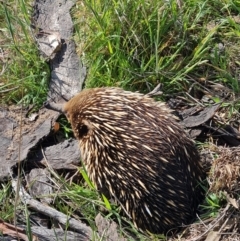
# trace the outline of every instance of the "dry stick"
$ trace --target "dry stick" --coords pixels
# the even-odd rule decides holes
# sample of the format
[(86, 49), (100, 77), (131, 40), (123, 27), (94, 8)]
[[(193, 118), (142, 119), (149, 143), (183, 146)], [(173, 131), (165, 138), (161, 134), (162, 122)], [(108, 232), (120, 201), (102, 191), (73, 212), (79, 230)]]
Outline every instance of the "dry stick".
[(201, 106), (204, 107), (204, 105), (196, 99), (193, 97), (187, 92), (184, 93), (191, 99), (197, 103)]
[(160, 96), (162, 95), (161, 86), (162, 88), (161, 83), (157, 85), (152, 91), (147, 94), (146, 95), (150, 97), (159, 96)]
[[(86, 237), (89, 238), (91, 237), (92, 233), (91, 229), (85, 224), (81, 223), (81, 222), (62, 213), (58, 211), (53, 208), (43, 204), (40, 202), (32, 198), (26, 191), (23, 187), (24, 186), (20, 185), (19, 190), (19, 195), (22, 201), (25, 205), (28, 205), (33, 209), (39, 212), (56, 220), (60, 223), (66, 225), (68, 225), (68, 227), (73, 229), (77, 231)], [(18, 187), (17, 181), (16, 179), (12, 179), (12, 186), (15, 191), (17, 191), (17, 185)]]
[(207, 224), (206, 226), (205, 224), (199, 216), (200, 215), (196, 214), (197, 218), (204, 227), (207, 228)]
[(226, 214), (226, 213), (230, 206), (230, 204), (228, 203), (224, 210), (222, 215), (216, 220), (213, 221), (213, 224), (209, 225), (209, 228), (206, 230), (201, 234), (193, 239), (190, 240), (195, 241), (196, 241), (200, 239), (201, 238), (210, 231), (213, 230), (213, 229), (218, 223), (219, 222), (223, 219)]
[(1, 93), (6, 93), (14, 90), (18, 88), (19, 87), (14, 87), (9, 89), (3, 90), (1, 90), (0, 93), (3, 94)]

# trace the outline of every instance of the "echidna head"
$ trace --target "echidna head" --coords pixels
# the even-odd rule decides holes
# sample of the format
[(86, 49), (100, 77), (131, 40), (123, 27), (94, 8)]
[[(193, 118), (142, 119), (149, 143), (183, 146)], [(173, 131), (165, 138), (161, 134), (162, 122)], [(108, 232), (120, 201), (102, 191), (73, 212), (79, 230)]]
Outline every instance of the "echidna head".
[(71, 124), (75, 137), (79, 140), (81, 140), (85, 138), (91, 134), (93, 127), (91, 123), (90, 118), (88, 118), (92, 115), (85, 112), (89, 104), (87, 100), (87, 96), (91, 95), (91, 91), (86, 90), (77, 95), (64, 105), (63, 111)]
[[(94, 183), (100, 183), (100, 186), (103, 186), (99, 177), (100, 173), (107, 173), (107, 171), (101, 172), (105, 170), (117, 168), (117, 164), (112, 167), (113, 163), (114, 162), (123, 164), (125, 160), (124, 158), (126, 150), (126, 144), (129, 139), (129, 133), (127, 133), (130, 124), (128, 116), (131, 108), (127, 101), (131, 102), (131, 98), (137, 101), (137, 97), (130, 92), (124, 92), (123, 90), (115, 88), (100, 88), (96, 89), (85, 90), (81, 92), (64, 105), (63, 110), (71, 124), (75, 136), (79, 141), (79, 145), (82, 159), (89, 174), (89, 176)], [(122, 158), (121, 162), (118, 160)], [(131, 123), (132, 125), (136, 123)]]
[(102, 136), (112, 135), (110, 134), (118, 130), (120, 130), (119, 123), (128, 125), (128, 113), (134, 109), (130, 105), (131, 102), (134, 102), (138, 103), (138, 98), (141, 99), (143, 95), (139, 95), (124, 91), (122, 89), (114, 88), (97, 88), (95, 89), (88, 89), (84, 90), (74, 97), (64, 105), (63, 111), (67, 117), (71, 124), (76, 138), (80, 141), (88, 138), (92, 135)]

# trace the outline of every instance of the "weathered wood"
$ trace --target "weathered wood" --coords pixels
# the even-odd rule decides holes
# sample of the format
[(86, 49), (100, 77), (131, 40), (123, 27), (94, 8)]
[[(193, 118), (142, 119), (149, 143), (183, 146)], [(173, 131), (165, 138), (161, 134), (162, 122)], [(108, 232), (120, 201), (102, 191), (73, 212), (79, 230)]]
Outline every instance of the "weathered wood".
[[(85, 224), (81, 223), (81, 222), (62, 213), (53, 208), (43, 204), (40, 202), (32, 198), (25, 190), (21, 184), (20, 185), (19, 192), (18, 194), (24, 204), (28, 206), (36, 211), (48, 216), (62, 224), (71, 229), (76, 231), (80, 234), (84, 236), (86, 239), (84, 240), (88, 240), (91, 237), (92, 233), (91, 229)], [(12, 186), (15, 192), (17, 192), (17, 180), (13, 179), (12, 180)]]
[(121, 236), (118, 232), (118, 225), (113, 221), (108, 220), (105, 218), (104, 218), (100, 213), (96, 216), (95, 221), (100, 237), (106, 241), (127, 241), (127, 239)]
[(218, 104), (214, 105), (207, 107), (200, 111), (197, 115), (191, 116), (190, 115), (186, 117), (183, 121), (185, 127), (196, 127), (200, 125), (205, 123), (212, 118), (217, 110), (219, 109), (220, 105), (221, 104)]
[[(53, 111), (41, 109), (39, 113), (39, 118), (34, 122), (28, 122), (27, 119), (23, 115), (22, 120), (22, 124), (19, 120), (18, 127), (14, 129), (13, 146), (13, 152), (10, 153), (10, 159), (16, 162), (25, 160), (28, 156), (29, 151), (33, 148), (34, 148), (46, 138), (49, 134), (52, 128), (52, 124), (55, 122), (59, 115), (60, 114)], [(20, 138), (20, 127), (22, 130), (22, 135)], [(19, 154), (19, 143), (20, 145), (20, 157)], [(21, 113), (18, 114), (21, 115)]]
[[(0, 181), (10, 178), (10, 169), (17, 163), (27, 159), (29, 154), (31, 150), (41, 143), (49, 134), (52, 127), (52, 123), (59, 117), (59, 113), (50, 110), (46, 110), (42, 109), (39, 113), (39, 118), (34, 122), (28, 122), (28, 118), (24, 117), (24, 113), (14, 110), (9, 110), (5, 109), (5, 117), (1, 119), (1, 127), (2, 131), (0, 131)], [(15, 120), (12, 119), (13, 111), (15, 115)], [(19, 119), (22, 114), (22, 121)], [(20, 131), (23, 134), (20, 138)]]
[(45, 165), (46, 160), (54, 170), (63, 169), (69, 170), (76, 169), (76, 166), (79, 166), (80, 158), (80, 153), (78, 145), (78, 141), (74, 139), (68, 139), (58, 144), (40, 149), (36, 153), (33, 160), (31, 161), (40, 162)]
[[(50, 101), (55, 100), (58, 104), (70, 98), (81, 90), (86, 74), (86, 68), (83, 67), (76, 53), (74, 42), (71, 40), (73, 32), (73, 25), (69, 11), (75, 2), (70, 0), (65, 1), (57, 0), (50, 0), (46, 1), (36, 0), (34, 4), (33, 23), (35, 30), (36, 37), (40, 50), (50, 61), (51, 73), (50, 88), (48, 96)], [(31, 124), (28, 123), (27, 118), (23, 117), (22, 122), (10, 119), (2, 113), (3, 119), (1, 121), (0, 142), (0, 150), (4, 150), (0, 158), (0, 181), (8, 178), (12, 166), (29, 158), (29, 154), (32, 149), (37, 147), (49, 134), (51, 130), (53, 121), (60, 115), (49, 110), (41, 110), (38, 114), (38, 119)], [(54, 166), (64, 168), (72, 161), (67, 152), (67, 158), (61, 159), (61, 166), (55, 157)], [(77, 147), (75, 150), (69, 150), (73, 157), (75, 157), (74, 152), (79, 154)], [(54, 156), (47, 153), (49, 160)], [(50, 148), (45, 151), (55, 151)], [(59, 153), (53, 152), (59, 156), (63, 156)], [(67, 161), (66, 166), (62, 161)], [(59, 150), (58, 146), (53, 147)], [(9, 132), (9, 135), (3, 134)], [(22, 137), (19, 136), (22, 131)]]
[[(35, 35), (40, 51), (50, 64), (51, 72), (50, 89), (48, 95), (48, 100), (60, 104), (73, 96), (82, 89), (82, 84), (86, 75), (86, 68), (83, 67), (76, 53), (75, 44), (72, 39), (73, 29), (73, 25), (69, 11), (74, 4), (73, 0), (46, 0), (48, 1), (35, 0), (32, 26), (34, 26), (35, 31)], [(37, 119), (34, 119), (30, 122), (23, 112), (19, 111), (15, 121), (9, 121), (8, 114), (0, 116), (2, 119), (0, 129), (0, 146), (2, 153), (0, 161), (0, 181), (5, 178), (9, 178), (12, 167), (16, 164), (26, 161), (28, 169), (31, 165), (39, 161), (43, 163), (46, 162), (53, 168), (58, 169), (72, 169), (79, 164), (80, 156), (79, 149), (75, 140), (68, 140), (49, 147), (41, 147), (42, 142), (47, 139), (52, 130), (52, 126), (59, 116), (59, 113), (44, 108), (39, 111)], [(21, 186), (19, 195), (24, 203), (36, 211), (45, 215), (73, 230), (77, 233), (54, 230), (41, 229), (38, 227), (32, 227), (32, 231), (39, 234), (39, 240), (90, 240), (92, 231), (89, 227), (77, 220), (69, 217), (46, 205), (33, 199)], [(28, 176), (28, 182), (30, 190), (34, 196), (40, 196), (52, 192), (47, 185), (42, 185), (48, 181), (44, 170), (38, 169), (33, 169)], [(13, 187), (16, 191), (16, 181), (13, 179)], [(7, 137), (5, 134), (6, 130), (10, 133)], [(44, 202), (48, 202), (52, 200), (45, 199)], [(34, 155), (31, 153), (34, 149)]]
[(18, 161), (22, 161), (26, 159), (30, 150), (35, 147), (40, 143), (42, 139), (46, 138), (49, 134), (51, 130), (52, 124), (51, 126), (52, 120), (50, 119), (48, 119), (41, 123), (37, 123), (40, 125), (35, 125), (32, 130), (30, 130), (27, 134), (22, 136), (22, 139), (20, 145), (20, 155), (19, 157), (18, 146), (18, 141), (16, 140), (15, 146), (16, 148), (11, 158), (13, 160), (16, 162)]
[(7, 157), (7, 150), (10, 146), (11, 142), (11, 139), (6, 138), (0, 134), (0, 167), (0, 182), (6, 180), (9, 175), (9, 169), (12, 168), (10, 167), (16, 163), (11, 163), (6, 161)]
[(37, 226), (32, 226), (31, 229), (32, 233), (36, 236), (37, 236), (39, 241), (66, 241), (64, 240), (71, 241), (86, 241), (90, 240), (90, 239), (83, 235), (75, 232), (70, 231), (66, 231), (59, 229), (49, 229)]
[(8, 162), (6, 161), (8, 157), (8, 152), (7, 150), (11, 148), (11, 145), (13, 136), (14, 128), (16, 128), (17, 124), (16, 121), (8, 117), (8, 112), (6, 109), (2, 109), (1, 107), (0, 112), (0, 181), (2, 181), (8, 177), (9, 175), (9, 170), (14, 163), (15, 162)]
[(48, 195), (52, 193), (52, 187), (50, 179), (50, 174), (46, 169), (36, 168), (34, 169), (32, 169), (29, 174), (26, 175), (26, 178), (28, 189), (32, 197), (40, 199), (41, 201), (49, 204), (50, 202), (51, 204), (52, 198)]
[(33, 24), (36, 32), (36, 36), (40, 50), (46, 57), (50, 59), (51, 75), (50, 90), (49, 94), (50, 98), (48, 99), (53, 99), (57, 102), (63, 96), (69, 99), (82, 89), (82, 85), (86, 75), (86, 67), (83, 66), (76, 53), (74, 40), (72, 40), (73, 28), (73, 23), (69, 12), (75, 2), (71, 0), (62, 1), (60, 0), (49, 0), (47, 1), (35, 0), (33, 18)]

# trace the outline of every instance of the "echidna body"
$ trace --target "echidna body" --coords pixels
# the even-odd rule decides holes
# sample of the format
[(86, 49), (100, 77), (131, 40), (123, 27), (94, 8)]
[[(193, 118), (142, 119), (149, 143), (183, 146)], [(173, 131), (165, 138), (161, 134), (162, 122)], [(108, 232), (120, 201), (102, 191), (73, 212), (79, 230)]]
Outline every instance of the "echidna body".
[(161, 233), (173, 228), (189, 223), (193, 218), (202, 195), (198, 185), (202, 180), (203, 175), (199, 161), (199, 156), (194, 144), (176, 121), (174, 117), (163, 103), (155, 101), (146, 95), (125, 91), (119, 88), (97, 88), (82, 91), (65, 104), (64, 110), (72, 126), (75, 135), (78, 140), (83, 161), (90, 178), (101, 192), (115, 199), (121, 206), (126, 215), (131, 218), (136, 227), (144, 231), (148, 230), (153, 233)]

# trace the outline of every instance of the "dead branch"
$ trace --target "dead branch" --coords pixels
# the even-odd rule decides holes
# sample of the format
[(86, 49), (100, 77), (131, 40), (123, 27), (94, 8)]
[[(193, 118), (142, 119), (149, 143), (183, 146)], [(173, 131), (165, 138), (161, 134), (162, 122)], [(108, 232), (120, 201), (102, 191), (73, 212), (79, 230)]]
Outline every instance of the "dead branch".
[[(19, 192), (19, 196), (24, 204), (29, 206), (33, 209), (39, 212), (56, 220), (60, 223), (67, 226), (72, 229), (83, 235), (87, 238), (90, 239), (92, 232), (91, 228), (77, 220), (66, 215), (58, 211), (53, 208), (43, 204), (40, 202), (32, 198), (26, 191), (20, 183)], [(17, 179), (12, 179), (12, 186), (16, 193), (17, 189)]]
[(146, 95), (150, 97), (153, 97), (162, 95), (161, 86), (162, 88), (161, 84), (161, 83), (157, 85), (152, 91), (147, 94)]

